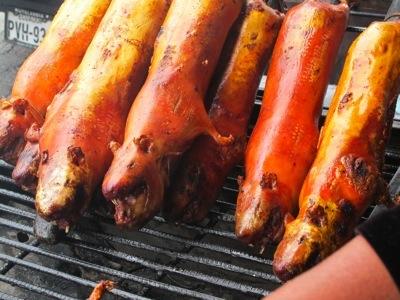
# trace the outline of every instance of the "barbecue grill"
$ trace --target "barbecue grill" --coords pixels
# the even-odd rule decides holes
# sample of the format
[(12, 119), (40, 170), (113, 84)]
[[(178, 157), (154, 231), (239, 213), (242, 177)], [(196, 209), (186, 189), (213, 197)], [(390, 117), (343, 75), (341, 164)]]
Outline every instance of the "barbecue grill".
[[(12, 166), (0, 161), (0, 299), (23, 299), (38, 296), (42, 299), (85, 299), (98, 282), (107, 279), (117, 283), (116, 288), (106, 294), (103, 299), (258, 299), (279, 287), (281, 283), (272, 272), (272, 259), (274, 247), (266, 248), (263, 254), (258, 254), (259, 250), (244, 245), (236, 240), (233, 232), (235, 205), (237, 189), (236, 177), (243, 174), (243, 166), (238, 164), (227, 179), (218, 201), (205, 221), (198, 225), (176, 225), (166, 222), (162, 216), (155, 217), (145, 228), (135, 232), (121, 231), (113, 225), (113, 220), (102, 208), (101, 201), (95, 203), (89, 213), (85, 215), (77, 226), (56, 245), (48, 245), (36, 239), (33, 233), (33, 222), (35, 218), (34, 199), (17, 188), (11, 178)], [(396, 115), (390, 142), (386, 150), (385, 163), (383, 171), (384, 178), (389, 181), (400, 165), (400, 116)], [(371, 21), (384, 19), (384, 14), (374, 11), (352, 11), (350, 25), (340, 53), (345, 53), (352, 39)], [(264, 85), (262, 82), (255, 101), (256, 105), (252, 118), (251, 131), (260, 108)], [(329, 87), (321, 123), (324, 118), (334, 85)], [(366, 213), (365, 218), (372, 212), (372, 206)], [(332, 81), (336, 80), (338, 75), (334, 75)], [(337, 69), (341, 70), (340, 60)]]

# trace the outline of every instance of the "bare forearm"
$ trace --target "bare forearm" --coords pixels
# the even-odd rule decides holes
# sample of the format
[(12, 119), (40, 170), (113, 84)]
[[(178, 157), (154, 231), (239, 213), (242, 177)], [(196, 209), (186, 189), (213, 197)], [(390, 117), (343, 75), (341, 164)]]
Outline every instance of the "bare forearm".
[(331, 300), (360, 299), (400, 299), (400, 294), (392, 277), (381, 260), (365, 238), (361, 236), (357, 236), (346, 245), (330, 257), (314, 268), (289, 282), (284, 286), (269, 296), (267, 300), (282, 299), (310, 300), (317, 299)]

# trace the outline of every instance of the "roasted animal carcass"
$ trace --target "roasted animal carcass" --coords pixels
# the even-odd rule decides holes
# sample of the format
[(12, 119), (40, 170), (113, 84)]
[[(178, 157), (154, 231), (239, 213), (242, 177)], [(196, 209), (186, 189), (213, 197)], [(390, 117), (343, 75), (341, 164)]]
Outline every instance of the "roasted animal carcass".
[(268, 7), (263, 0), (247, 0), (241, 17), (230, 34), (222, 55), (228, 57), (227, 64), (223, 58), (216, 69), (222, 69), (222, 76), (218, 72), (214, 79), (217, 84), (217, 92), (210, 96), (214, 99), (209, 114), (211, 121), (220, 133), (227, 136), (232, 135), (235, 140), (232, 144), (225, 146), (218, 144), (209, 136), (200, 136), (184, 155), (174, 176), (167, 198), (166, 209), (168, 217), (173, 220), (192, 223), (200, 221), (204, 218), (215, 201), (226, 177), (231, 169), (242, 159), (246, 141), (247, 126), (260, 80), (271, 54), (283, 17), (280, 13)]
[(23, 149), (19, 155), (17, 163), (12, 173), (12, 177), (15, 183), (25, 191), (35, 194), (37, 185), (38, 177), (37, 179), (40, 160), (39, 142), (40, 130), (40, 126), (35, 121), (31, 126), (25, 134), (25, 141), (26, 143)]
[(392, 118), (391, 108), (398, 95), (400, 86), (400, 21), (372, 23), (355, 41), (349, 50), (341, 77), (328, 114), (317, 156), (305, 181), (300, 196), (300, 212), (296, 219), (287, 225), (284, 237), (275, 254), (274, 269), (277, 275), (283, 280), (287, 280), (307, 269), (326, 257), (343, 244), (352, 234), (353, 230), (363, 213), (373, 200), (387, 198), (386, 185), (381, 177), (380, 169), (383, 162), (385, 145)]
[(293, 218), (298, 210), (298, 197), (304, 180), (316, 154), (319, 134), (318, 125), (324, 96), (330, 75), (347, 23), (349, 12), (347, 4), (334, 5), (318, 0), (307, 0), (290, 10), (285, 19), (278, 37), (269, 68), (261, 112), (249, 141), (245, 156), (245, 177), (240, 186), (236, 214), (236, 236), (245, 242), (263, 246), (268, 243), (279, 241), (283, 235), (285, 222)]
[(103, 182), (103, 192), (106, 198), (113, 202), (116, 210), (115, 219), (117, 224), (130, 227), (140, 227), (160, 210), (163, 204), (164, 192), (169, 180), (169, 175), (177, 158), (188, 148), (196, 137), (202, 134), (208, 134), (221, 144), (231, 143), (232, 138), (223, 137), (217, 132), (207, 114), (204, 105), (204, 98), (229, 30), (238, 16), (244, 1), (230, 0), (174, 0), (156, 44), (152, 63), (147, 80), (135, 101), (129, 115), (123, 145), (117, 150), (112, 164)]
[(145, 79), (152, 55), (154, 42), (170, 5), (170, 0), (113, 0), (102, 22), (79, 67), (73, 75), (70, 82), (54, 100), (53, 107), (49, 111), (41, 131), (39, 143), (41, 159), (39, 169), (39, 179), (36, 197), (36, 207), (39, 214), (47, 220), (56, 220), (60, 227), (68, 227), (89, 204), (94, 190), (101, 181), (112, 159), (112, 153), (109, 144), (113, 141), (121, 141), (129, 108)]
[(47, 108), (55, 96), (65, 85), (68, 81), (72, 72), (78, 67), (96, 31), (101, 20), (112, 0), (66, 0), (60, 8), (53, 21), (48, 33), (40, 45), (33, 54), (29, 56), (18, 71), (10, 98), (0, 100), (0, 158), (10, 163), (15, 163), (25, 144), (24, 134), (35, 121), (40, 127), (44, 120)]

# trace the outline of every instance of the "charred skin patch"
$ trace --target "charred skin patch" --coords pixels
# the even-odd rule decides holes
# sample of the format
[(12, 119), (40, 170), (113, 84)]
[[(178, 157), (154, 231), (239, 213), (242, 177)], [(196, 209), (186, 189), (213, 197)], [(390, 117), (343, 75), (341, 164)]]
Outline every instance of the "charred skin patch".
[(341, 111), (347, 104), (348, 103), (352, 101), (353, 99), (353, 95), (350, 91), (350, 93), (346, 93), (342, 99), (340, 101), (338, 106), (338, 110)]
[(317, 204), (318, 205), (314, 205), (308, 210), (307, 211), (306, 215), (309, 221), (313, 224), (319, 227), (325, 226), (327, 223), (327, 216), (325, 210), (326, 209), (322, 206)]
[(77, 166), (79, 166), (83, 164), (85, 159), (85, 156), (81, 148), (79, 147), (74, 146), (70, 146), (69, 148), (68, 146), (68, 160), (72, 163)]
[(274, 173), (264, 173), (260, 182), (260, 185), (262, 189), (266, 189), (273, 190), (273, 191), (277, 190), (278, 182), (277, 184), (278, 179), (276, 174)]
[(339, 202), (339, 208), (342, 213), (344, 217), (350, 218), (354, 216), (355, 212), (355, 208), (353, 204), (347, 200), (345, 199), (341, 199)]
[(141, 151), (145, 153), (151, 153), (154, 147), (153, 139), (145, 135), (143, 135), (138, 138), (136, 138), (133, 140), (134, 144), (136, 144)]
[(57, 225), (60, 229), (64, 229), (68, 227), (72, 224), (76, 222), (76, 221), (80, 216), (82, 212), (86, 207), (88, 201), (82, 201), (83, 199), (87, 199), (87, 195), (85, 191), (85, 187), (82, 184), (74, 185), (71, 182), (70, 185), (75, 187), (75, 193), (66, 201), (67, 205), (60, 206), (56, 203), (52, 204), (50, 209), (50, 213), (51, 219), (56, 220)]
[(18, 162), (16, 166), (13, 171), (12, 176), (16, 184), (21, 187), (25, 191), (32, 193), (30, 194), (35, 194), (38, 181), (38, 170), (41, 158), (38, 143), (32, 143), (28, 141), (24, 149), (21, 153), (19, 157)]
[(343, 221), (345, 220), (342, 220), (334, 222), (333, 226), (335, 234), (335, 236), (333, 239), (334, 242), (339, 241), (345, 239), (348, 234), (349, 228), (350, 227), (346, 226), (346, 222)]
[(310, 245), (311, 250), (309, 255), (306, 260), (304, 266), (305, 270), (309, 269), (316, 265), (316, 264), (322, 260), (320, 253), (321, 253), (321, 248), (320, 244), (316, 242), (312, 242)]
[(12, 103), (13, 109), (16, 114), (24, 116), (29, 105), (28, 101), (24, 99), (19, 99), (15, 101), (14, 100), (13, 105)]
[(173, 56), (176, 51), (175, 47), (171, 45), (168, 45), (165, 51), (164, 55), (161, 60), (161, 65), (163, 68), (169, 66), (171, 64)]
[(172, 218), (177, 220), (180, 219), (184, 222), (190, 223), (193, 218), (196, 217), (197, 213), (200, 208), (201, 204), (200, 205), (201, 200), (196, 193), (197, 189), (199, 185), (202, 181), (201, 179), (202, 171), (200, 167), (196, 165), (190, 165), (185, 172), (185, 176), (188, 180), (185, 185), (183, 185), (178, 194), (181, 199), (180, 203), (184, 205), (184, 208), (179, 212), (179, 216), (172, 211), (169, 213), (172, 217)]
[(274, 242), (280, 239), (283, 234), (283, 214), (280, 207), (275, 207), (271, 209), (269, 217), (265, 225), (263, 237), (267, 237), (268, 242), (269, 241), (274, 241)]
[(275, 206), (268, 209), (259, 202), (254, 210), (254, 215), (252, 219), (253, 224), (251, 230), (246, 229), (239, 234), (237, 230), (236, 233), (239, 239), (248, 244), (263, 248), (268, 245), (278, 242), (281, 238), (284, 232), (284, 214), (279, 206)]
[(336, 221), (335, 221), (333, 226), (334, 230), (336, 243), (337, 243), (341, 244), (343, 240), (347, 238), (349, 235), (350, 229), (352, 228), (351, 224), (354, 219), (356, 212), (356, 210), (353, 204), (349, 201), (345, 199), (341, 199), (338, 204), (338, 208), (340, 213), (340, 215)]
[(349, 238), (352, 227), (352, 216), (355, 211), (351, 204), (345, 199), (339, 204), (329, 203), (315, 199), (309, 199), (307, 209), (301, 219), (297, 219), (287, 226), (284, 238), (278, 247), (274, 260), (274, 270), (280, 279), (284, 281), (289, 280), (314, 266), (336, 250)]
[(111, 58), (112, 52), (111, 50), (106, 48), (107, 49), (104, 49), (102, 57), (104, 60), (108, 59), (110, 56)]
[(201, 208), (201, 203), (200, 199), (196, 198), (193, 198), (191, 202), (189, 203), (185, 209), (182, 217), (182, 221), (186, 223), (192, 223), (193, 221), (194, 218), (195, 220), (198, 216), (198, 213)]
[(49, 154), (48, 150), (44, 150), (41, 155), (41, 162), (42, 164), (46, 164), (48, 162)]
[(135, 161), (132, 161), (128, 163), (126, 167), (126, 168), (131, 170), (132, 168), (133, 170), (136, 164)]
[(354, 155), (350, 154), (342, 157), (341, 162), (348, 176), (355, 184), (356, 185), (361, 187), (367, 183), (369, 175), (369, 169), (367, 164), (364, 158), (354, 156)]

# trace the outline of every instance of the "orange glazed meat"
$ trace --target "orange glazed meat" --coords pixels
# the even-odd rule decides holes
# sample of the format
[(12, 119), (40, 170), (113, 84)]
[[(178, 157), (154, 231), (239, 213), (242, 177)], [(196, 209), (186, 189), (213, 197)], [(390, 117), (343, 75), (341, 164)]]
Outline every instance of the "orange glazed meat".
[(298, 198), (302, 184), (315, 157), (319, 134), (318, 125), (323, 99), (328, 83), (329, 78), (347, 23), (349, 11), (347, 4), (334, 5), (318, 0), (308, 0), (290, 10), (285, 19), (278, 37), (271, 61), (261, 111), (247, 148), (245, 156), (245, 177), (240, 186), (236, 214), (236, 236), (247, 243), (262, 245), (280, 240), (283, 234), (285, 221), (292, 219), (298, 208)]
[(121, 141), (129, 108), (145, 79), (150, 62), (154, 43), (170, 4), (170, 0), (113, 0), (102, 22), (79, 67), (74, 74), (70, 82), (62, 92), (57, 95), (43, 125), (39, 142), (41, 157), (39, 169), (39, 179), (36, 198), (36, 207), (39, 214), (46, 220), (55, 220), (61, 228), (67, 227), (78, 218), (88, 205), (95, 189), (100, 183), (113, 157), (109, 145), (112, 140)]
[(218, 69), (225, 68), (222, 76), (218, 78), (219, 85), (210, 110), (209, 115), (215, 127), (221, 134), (234, 136), (235, 142), (226, 146), (219, 145), (209, 136), (200, 136), (184, 155), (170, 188), (168, 195), (169, 200), (166, 204), (167, 213), (170, 219), (192, 223), (200, 221), (204, 218), (215, 201), (226, 177), (233, 166), (241, 160), (244, 152), (248, 122), (253, 107), (255, 96), (260, 80), (272, 51), (283, 18), (281, 14), (267, 6), (263, 0), (248, 0), (237, 29), (229, 36), (234, 35), (232, 45), (228, 44), (224, 50), (224, 57), (228, 51), (230, 56), (228, 63), (220, 63)]
[[(16, 184), (26, 191), (35, 194), (38, 180), (38, 170), (41, 156), (39, 147), (40, 127), (38, 123), (34, 122), (25, 134), (25, 139), (26, 143), (24, 148), (20, 154), (16, 165), (12, 173), (12, 177)], [(48, 107), (46, 115), (46, 119), (51, 119), (56, 114), (58, 109), (61, 105), (68, 97), (55, 97), (52, 102)]]
[(51, 25), (48, 33), (43, 41), (33, 54), (29, 56), (17, 73), (11, 96), (7, 99), (0, 100), (0, 158), (14, 164), (25, 144), (24, 135), (34, 121), (40, 125), (43, 123), (47, 108), (57, 93), (64, 87), (74, 69), (78, 67), (97, 29), (99, 24), (109, 5), (112, 0), (66, 0), (60, 8)]
[(231, 142), (231, 138), (224, 138), (217, 133), (210, 120), (204, 107), (204, 98), (229, 29), (239, 14), (244, 1), (234, 0), (174, 0), (163, 26), (163, 30), (157, 41), (151, 67), (146, 82), (132, 106), (127, 122), (124, 143), (115, 153), (114, 160), (103, 182), (103, 194), (114, 203), (116, 210), (115, 217), (117, 224), (130, 227), (140, 227), (160, 210), (163, 204), (164, 192), (169, 180), (169, 175), (175, 161), (191, 144), (196, 137), (202, 134), (211, 135), (218, 143), (225, 144)]
[(387, 188), (381, 177), (380, 169), (383, 161), (385, 144), (387, 137), (387, 124), (391, 122), (392, 114), (390, 108), (396, 99), (400, 88), (400, 21), (373, 23), (358, 37), (349, 50), (342, 74), (328, 114), (317, 156), (305, 181), (300, 196), (300, 212), (296, 219), (287, 225), (284, 237), (275, 254), (274, 263), (274, 270), (281, 279), (287, 280), (306, 270), (329, 255), (344, 243), (352, 234), (355, 226), (371, 202), (387, 196)]

